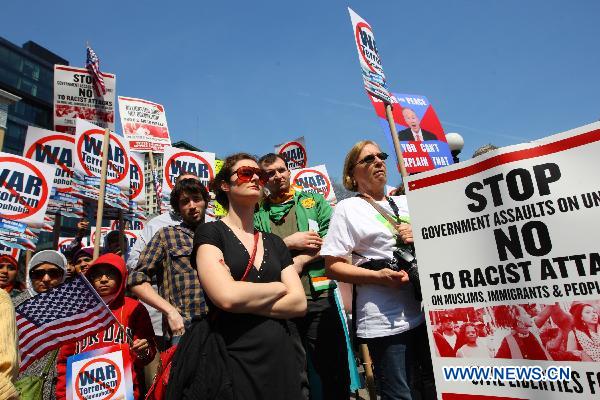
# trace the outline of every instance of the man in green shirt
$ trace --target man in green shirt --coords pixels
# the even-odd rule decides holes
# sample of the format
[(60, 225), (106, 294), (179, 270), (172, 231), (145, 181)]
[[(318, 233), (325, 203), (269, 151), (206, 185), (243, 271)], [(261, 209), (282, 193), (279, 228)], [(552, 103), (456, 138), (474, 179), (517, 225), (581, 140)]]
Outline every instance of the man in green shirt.
[[(310, 379), (311, 398), (338, 399), (348, 399), (350, 383), (344, 331), (334, 296), (335, 282), (328, 279), (325, 274), (324, 262), (319, 253), (323, 238), (327, 233), (332, 212), (332, 208), (322, 195), (295, 190), (290, 181), (290, 172), (283, 158), (271, 152), (259, 159), (259, 166), (270, 176), (265, 188), (268, 193), (254, 217), (255, 226), (258, 230), (275, 233), (282, 238), (290, 251), (304, 287), (308, 303), (307, 315), (294, 320), (308, 357), (319, 379)], [(321, 396), (316, 392), (320, 380)]]

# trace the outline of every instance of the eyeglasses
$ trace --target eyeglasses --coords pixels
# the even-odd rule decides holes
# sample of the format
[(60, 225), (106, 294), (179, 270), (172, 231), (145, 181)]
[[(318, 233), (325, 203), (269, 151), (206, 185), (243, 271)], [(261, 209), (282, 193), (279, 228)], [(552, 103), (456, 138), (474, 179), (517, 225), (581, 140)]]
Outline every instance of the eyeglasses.
[(368, 165), (374, 162), (376, 157), (380, 159), (381, 161), (385, 161), (388, 157), (388, 154), (383, 152), (379, 152), (381, 153), (367, 155), (361, 160), (356, 163), (357, 165), (365, 163), (364, 164)]
[(237, 174), (240, 183), (245, 183), (250, 182), (256, 174), (259, 178), (260, 184), (264, 186), (268, 181), (269, 177), (267, 173), (260, 169), (255, 167), (247, 166), (242, 166), (232, 173), (232, 175)]
[(40, 280), (44, 278), (46, 274), (47, 275), (52, 279), (58, 279), (62, 277), (64, 273), (62, 270), (55, 268), (51, 268), (53, 269), (35, 269), (29, 272), (29, 275), (31, 279), (36, 280)]
[(96, 272), (90, 275), (89, 278), (90, 281), (95, 282), (102, 280), (105, 276), (108, 280), (116, 280), (118, 276), (115, 272), (111, 271), (109, 272)]

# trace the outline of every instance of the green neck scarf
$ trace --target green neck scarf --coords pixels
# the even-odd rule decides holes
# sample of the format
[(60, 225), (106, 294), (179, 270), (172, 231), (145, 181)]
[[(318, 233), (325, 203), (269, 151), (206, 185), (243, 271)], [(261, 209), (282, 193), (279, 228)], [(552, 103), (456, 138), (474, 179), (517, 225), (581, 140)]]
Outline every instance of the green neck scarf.
[(282, 218), (286, 216), (290, 211), (295, 204), (294, 197), (288, 201), (284, 203), (278, 204), (270, 204), (266, 209), (269, 215), (270, 220), (276, 224), (280, 222)]

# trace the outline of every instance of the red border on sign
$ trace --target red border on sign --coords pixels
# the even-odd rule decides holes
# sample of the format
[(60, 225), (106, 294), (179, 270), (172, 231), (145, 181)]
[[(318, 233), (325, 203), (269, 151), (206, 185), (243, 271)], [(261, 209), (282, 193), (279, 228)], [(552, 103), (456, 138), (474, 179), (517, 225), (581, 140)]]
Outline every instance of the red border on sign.
[(600, 141), (600, 129), (599, 129), (574, 136), (538, 146), (533, 148), (518, 150), (494, 156), (466, 167), (438, 174), (409, 182), (408, 185), (410, 190), (416, 190), (464, 178), (490, 169), (504, 164), (539, 157), (556, 153), (595, 142)]
[[(48, 196), (49, 194), (48, 185), (42, 172), (34, 165), (28, 161), (23, 159), (9, 156), (0, 157), (0, 163), (7, 162), (13, 162), (24, 165), (32, 171), (41, 179), (42, 183), (42, 193), (36, 207), (26, 207), (28, 211), (23, 213), (11, 215), (0, 214), (0, 217), (12, 220), (18, 220), (33, 216), (35, 214), (40, 211), (44, 204), (47, 203)], [(4, 182), (4, 187), (10, 190)]]
[[(88, 70), (87, 69), (70, 67), (55, 65), (55, 68), (61, 70), (72, 72), (75, 72), (88, 75), (91, 77), (92, 76)], [(100, 72), (103, 77), (111, 78), (115, 79), (115, 75), (110, 73)]]
[[(109, 359), (105, 358), (96, 358), (98, 359), (93, 359), (88, 362), (81, 367), (80, 371), (85, 370), (86, 367), (95, 363), (106, 362), (104, 363), (110, 364), (114, 366), (117, 373), (117, 384), (107, 396), (98, 400), (106, 400), (113, 396), (120, 386), (122, 381), (121, 371), (117, 367), (115, 362)], [(76, 380), (75, 391), (75, 395), (81, 400), (86, 400), (88, 397), (82, 397), (80, 390), (79, 378), (80, 372), (73, 378)], [(95, 383), (99, 382), (95, 379), (93, 379)]]
[(305, 147), (300, 143), (296, 141), (292, 141), (287, 143), (283, 146), (282, 147), (279, 152), (279, 155), (283, 156), (283, 154), (284, 150), (290, 146), (295, 145), (302, 149), (304, 154), (304, 160), (300, 168), (306, 168), (307, 164), (307, 152)]
[[(305, 173), (314, 173), (320, 175), (324, 178), (327, 185), (327, 189), (325, 194), (323, 194), (324, 198), (328, 199), (331, 189), (331, 184), (329, 180), (325, 174), (317, 170), (311, 169), (306, 169), (301, 171), (297, 174), (295, 176), (293, 179), (293, 184), (295, 184), (296, 179)], [(315, 190), (320, 193), (316, 188), (312, 188)]]
[[(43, 144), (49, 141), (54, 140), (60, 140), (67, 141), (75, 145), (75, 138), (71, 135), (67, 135), (57, 134), (45, 137), (34, 142), (26, 152), (25, 157), (31, 158), (35, 148), (35, 144)], [(61, 163), (60, 164), (57, 160), (56, 164), (52, 164), (44, 163), (50, 165), (56, 165), (63, 170), (67, 169), (71, 174), (71, 178), (73, 173), (72, 168)], [(63, 193), (68, 193), (73, 190), (72, 186), (67, 188), (57, 188), (57, 191)], [(41, 160), (37, 162), (42, 162)]]
[[(137, 167), (140, 178), (140, 184), (138, 190), (137, 190), (129, 195), (129, 199), (132, 200), (139, 195), (142, 191), (145, 185), (145, 178), (142, 170), (140, 166), (133, 156), (131, 156), (130, 159), (131, 164), (135, 165)], [(131, 187), (131, 176), (130, 178), (130, 189)]]
[(209, 181), (212, 181), (214, 177), (213, 169), (209, 162), (199, 155), (188, 151), (179, 152), (172, 155), (167, 161), (164, 165), (164, 169), (163, 174), (170, 189), (173, 189), (173, 185), (171, 182), (171, 175), (169, 172), (171, 163), (173, 162), (175, 158), (184, 157), (190, 157), (195, 158), (201, 161), (201, 162), (209, 167)]
[(356, 44), (357, 44), (359, 52), (361, 56), (371, 71), (375, 73), (379, 74), (371, 65), (371, 64), (367, 59), (362, 48), (362, 46), (360, 40), (360, 31), (362, 27), (366, 28), (370, 31), (373, 38), (374, 40), (374, 34), (372, 29), (368, 23), (364, 22), (360, 22), (356, 24), (355, 36)]
[[(129, 168), (129, 155), (125, 148), (116, 135), (110, 133), (109, 137), (109, 141), (114, 140), (123, 151), (125, 159), (124, 173), (117, 176), (115, 179), (111, 180), (107, 178), (106, 182), (112, 184), (117, 184), (125, 179), (130, 173)], [(99, 175), (95, 175), (88, 169), (86, 165), (82, 159), (82, 148), (83, 140), (85, 136), (89, 136), (97, 134), (104, 136), (104, 130), (96, 129), (91, 129), (86, 131), (81, 135), (77, 144), (77, 155), (80, 162), (84, 170), (88, 176), (99, 177)], [(103, 153), (100, 153), (101, 158)]]

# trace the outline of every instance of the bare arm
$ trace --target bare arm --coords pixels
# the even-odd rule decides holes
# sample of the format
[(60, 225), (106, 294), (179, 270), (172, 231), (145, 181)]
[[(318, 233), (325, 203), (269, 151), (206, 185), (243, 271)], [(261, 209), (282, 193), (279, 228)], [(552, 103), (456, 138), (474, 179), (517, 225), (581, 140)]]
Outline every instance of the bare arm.
[(298, 275), (293, 265), (291, 265), (282, 270), (281, 275), (282, 282), (287, 289), (287, 293), (282, 297), (258, 312), (259, 315), (276, 318), (284, 319), (298, 317), (305, 315), (307, 307), (307, 302), (303, 287)]
[(174, 335), (182, 334), (184, 329), (184, 323), (183, 319), (176, 308), (156, 292), (149, 282), (143, 282), (143, 283), (130, 287), (131, 292), (144, 302), (158, 310), (167, 317), (167, 321), (171, 330)]
[(403, 271), (396, 271), (386, 268), (376, 271), (371, 270), (357, 266), (348, 263), (344, 257), (324, 256), (327, 274), (331, 278), (344, 282), (356, 284), (374, 284), (392, 287), (400, 287), (408, 282), (408, 275)]
[(208, 244), (203, 244), (198, 248), (196, 256), (197, 270), (203, 288), (205, 292), (216, 306), (226, 311), (234, 313), (244, 313), (259, 314), (267, 307), (272, 306), (275, 301), (286, 295), (287, 289), (283, 282), (258, 283), (235, 281), (223, 261), (223, 254), (218, 247)]
[(293, 264), (294, 268), (298, 274), (301, 274), (305, 266), (310, 263), (316, 260), (321, 258), (319, 252), (313, 252), (305, 252), (293, 257)]

